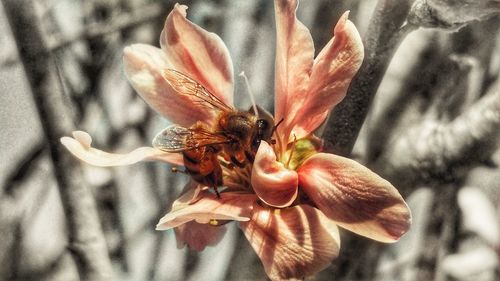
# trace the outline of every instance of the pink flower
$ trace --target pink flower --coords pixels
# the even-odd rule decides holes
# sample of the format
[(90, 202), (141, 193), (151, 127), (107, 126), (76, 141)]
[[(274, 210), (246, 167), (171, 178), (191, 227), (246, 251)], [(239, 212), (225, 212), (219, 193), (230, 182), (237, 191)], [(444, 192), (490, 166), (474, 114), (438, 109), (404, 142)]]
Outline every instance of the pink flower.
[[(340, 245), (338, 226), (380, 242), (395, 242), (409, 229), (411, 222), (410, 211), (400, 194), (390, 183), (355, 161), (335, 155), (321, 152), (321, 141), (312, 134), (325, 120), (330, 111), (343, 99), (352, 78), (360, 67), (364, 54), (360, 37), (347, 12), (340, 18), (333, 32), (333, 37), (315, 59), (312, 39), (308, 30), (296, 17), (295, 12), (298, 4), (296, 0), (275, 0), (277, 35), (276, 70), (275, 121), (283, 120), (274, 133), (275, 145), (261, 141), (253, 162), (243, 168), (222, 165), (224, 187), (219, 198), (206, 187), (191, 181), (180, 198), (175, 201), (170, 212), (161, 219), (157, 226), (158, 230), (175, 229), (179, 246), (186, 244), (197, 250), (217, 243), (224, 233), (226, 222), (236, 221), (260, 258), (269, 277), (273, 280), (298, 279), (314, 274), (327, 267), (339, 253)], [(125, 71), (133, 87), (150, 106), (172, 122), (186, 127), (202, 121), (209, 127), (216, 119), (215, 113), (186, 96), (178, 95), (164, 77), (165, 69), (174, 69), (197, 81), (225, 104), (232, 106), (233, 76), (232, 63), (225, 45), (217, 35), (206, 31), (186, 19), (186, 6), (176, 4), (173, 10), (168, 16), (160, 39), (161, 49), (149, 45), (137, 44), (126, 48), (124, 52)], [(150, 147), (140, 148), (128, 154), (109, 154), (92, 148), (90, 136), (83, 132), (74, 132), (74, 138), (64, 137), (61, 141), (77, 157), (93, 165), (106, 166), (131, 164), (143, 160), (158, 160), (182, 166), (182, 156), (177, 153), (169, 153)]]

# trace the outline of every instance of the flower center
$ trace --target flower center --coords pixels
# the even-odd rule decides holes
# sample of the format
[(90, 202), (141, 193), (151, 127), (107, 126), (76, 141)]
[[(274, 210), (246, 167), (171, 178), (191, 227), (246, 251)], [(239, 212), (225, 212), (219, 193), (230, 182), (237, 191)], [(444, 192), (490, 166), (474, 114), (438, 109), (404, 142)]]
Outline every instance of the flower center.
[(295, 140), (290, 144), (288, 149), (279, 157), (279, 161), (284, 164), (288, 169), (292, 170), (296, 170), (306, 159), (315, 154), (318, 153), (319, 147), (319, 143), (315, 143), (312, 139), (304, 138), (306, 139)]

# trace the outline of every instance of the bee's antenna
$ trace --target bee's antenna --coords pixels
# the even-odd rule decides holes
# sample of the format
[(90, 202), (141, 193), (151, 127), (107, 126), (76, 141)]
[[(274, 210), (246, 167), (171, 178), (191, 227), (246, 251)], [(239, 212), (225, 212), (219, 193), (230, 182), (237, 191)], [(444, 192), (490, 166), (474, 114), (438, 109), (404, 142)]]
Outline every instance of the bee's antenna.
[(239, 75), (240, 76), (245, 80), (245, 83), (247, 87), (248, 93), (249, 94), (253, 109), (255, 115), (258, 119), (259, 114), (258, 113), (257, 106), (254, 97), (253, 93), (252, 93), (248, 79), (243, 70)]

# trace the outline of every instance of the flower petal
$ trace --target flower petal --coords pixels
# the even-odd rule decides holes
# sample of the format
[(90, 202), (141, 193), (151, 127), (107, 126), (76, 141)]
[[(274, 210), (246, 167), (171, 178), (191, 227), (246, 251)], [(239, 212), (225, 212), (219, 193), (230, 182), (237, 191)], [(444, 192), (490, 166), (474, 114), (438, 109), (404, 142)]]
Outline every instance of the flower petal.
[(202, 191), (207, 190), (208, 190), (208, 187), (202, 185), (191, 179), (190, 179), (186, 185), (184, 187), (182, 193), (181, 191), (181, 196), (174, 201), (172, 206), (172, 210), (176, 210), (182, 208), (186, 206), (194, 203), (201, 198), (200, 196)]
[(278, 207), (285, 207), (290, 206), (297, 196), (298, 192), (298, 176), (296, 172), (292, 170), (288, 170), (284, 165), (276, 160), (276, 156), (271, 146), (264, 141), (262, 141), (256, 154), (252, 171), (251, 180), (252, 186), (255, 192), (263, 202), (271, 206)]
[(260, 207), (256, 203), (251, 221), (245, 222), (240, 222), (240, 226), (243, 230), (246, 237), (261, 260), (267, 273), (271, 280), (284, 280), (297, 279), (301, 280), (305, 277), (316, 273), (326, 268), (339, 253), (340, 243), (338, 229), (334, 222), (329, 219), (317, 209), (307, 205), (299, 205), (284, 209), (271, 209)]
[(136, 149), (131, 152), (124, 154), (114, 154), (105, 152), (91, 147), (92, 138), (88, 133), (81, 131), (73, 131), (73, 138), (69, 137), (62, 137), (60, 141), (72, 154), (81, 160), (91, 165), (103, 167), (130, 165), (142, 161), (161, 161), (177, 165), (183, 165), (183, 158), (181, 154), (164, 152), (160, 150), (150, 147), (141, 147)]
[(233, 102), (233, 68), (231, 59), (227, 48), (219, 36), (205, 30), (186, 19), (186, 12), (187, 6), (176, 4), (174, 8), (167, 18), (160, 39), (160, 44), (168, 59), (172, 64), (174, 68), (200, 83), (208, 90), (228, 105), (232, 106)]
[[(300, 106), (293, 106), (301, 103), (306, 93), (314, 57), (314, 47), (311, 35), (309, 31), (296, 17), (296, 10), (298, 6), (298, 1), (294, 0), (275, 0), (277, 43), (275, 67), (275, 119), (279, 121), (284, 117), (284, 122), (277, 128), (278, 132), (289, 132), (288, 123), (292, 120)], [(287, 135), (286, 140), (289, 140)]]
[(145, 44), (135, 44), (125, 48), (123, 58), (125, 73), (133, 87), (144, 100), (155, 110), (174, 123), (186, 127), (190, 126), (199, 120), (210, 120), (214, 118), (214, 112), (208, 110), (185, 95), (181, 95), (177, 94), (164, 77), (164, 71), (172, 66), (168, 61), (166, 56), (161, 49)]
[(258, 199), (254, 194), (230, 192), (222, 193), (220, 194), (221, 198), (217, 198), (217, 196), (207, 191), (202, 191), (198, 196), (199, 199), (195, 202), (190, 204), (181, 204), (175, 205), (171, 212), (162, 217), (157, 225), (156, 230), (166, 230), (183, 224), (193, 220), (199, 223), (210, 223), (216, 225), (218, 224), (217, 220), (224, 220), (247, 221), (249, 218), (253, 203)]
[(313, 65), (306, 97), (304, 100), (296, 101), (291, 105), (300, 108), (299, 112), (294, 116), (292, 135), (295, 134), (299, 139), (308, 135), (320, 126), (324, 121), (329, 112), (345, 97), (348, 88), (352, 79), (360, 67), (362, 63), (364, 55), (364, 48), (359, 34), (356, 28), (352, 22), (348, 20), (348, 16), (349, 12), (345, 12), (339, 20), (334, 30), (334, 36), (319, 54), (315, 60)]
[(226, 232), (226, 226), (213, 226), (209, 224), (201, 224), (194, 221), (191, 221), (179, 226), (174, 229), (177, 241), (177, 245), (179, 249), (187, 245), (191, 249), (198, 251), (202, 251), (207, 246), (213, 246), (217, 244), (222, 238)]
[(298, 169), (299, 179), (299, 185), (314, 202), (318, 208), (330, 218), (336, 221), (340, 226), (356, 233), (381, 242), (395, 242), (408, 230), (411, 224), (411, 216), (409, 208), (397, 190), (390, 183), (360, 164), (352, 160), (331, 154), (318, 153), (305, 161)]

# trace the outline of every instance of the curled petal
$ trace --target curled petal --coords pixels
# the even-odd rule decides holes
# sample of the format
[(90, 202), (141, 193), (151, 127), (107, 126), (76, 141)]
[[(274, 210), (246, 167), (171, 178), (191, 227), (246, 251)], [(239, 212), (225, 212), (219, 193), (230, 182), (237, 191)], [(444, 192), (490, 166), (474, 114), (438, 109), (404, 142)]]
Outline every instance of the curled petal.
[(144, 100), (155, 110), (174, 123), (187, 127), (199, 120), (210, 120), (214, 118), (214, 113), (195, 102), (185, 95), (181, 95), (177, 94), (163, 76), (166, 69), (172, 68), (172, 66), (168, 61), (166, 56), (161, 49), (145, 44), (135, 44), (125, 48), (123, 58), (125, 73), (133, 87)]
[(69, 137), (62, 137), (60, 141), (72, 154), (81, 160), (89, 164), (102, 167), (130, 165), (142, 161), (161, 161), (177, 165), (183, 165), (183, 159), (181, 154), (164, 152), (160, 150), (150, 147), (141, 147), (136, 149), (131, 152), (124, 154), (118, 154), (108, 153), (91, 147), (92, 137), (84, 131), (73, 131), (73, 138)]
[(411, 216), (409, 208), (399, 193), (390, 183), (360, 164), (352, 160), (331, 154), (318, 153), (305, 161), (298, 169), (299, 179), (299, 185), (314, 202), (319, 209), (340, 226), (356, 233), (381, 242), (395, 242), (408, 230), (411, 224)]
[(183, 224), (193, 220), (202, 224), (210, 223), (214, 225), (218, 225), (220, 221), (232, 220), (239, 221), (248, 221), (253, 203), (258, 199), (254, 194), (230, 192), (221, 193), (221, 198), (217, 198), (217, 196), (207, 191), (201, 191), (199, 198), (196, 202), (189, 204), (178, 204), (167, 214), (161, 218), (155, 230), (166, 230)]
[(167, 18), (160, 39), (160, 44), (168, 59), (172, 64), (174, 68), (200, 83), (208, 90), (228, 105), (233, 105), (233, 68), (229, 52), (220, 37), (215, 34), (205, 30), (186, 19), (186, 12), (187, 6), (176, 4), (174, 8)]
[(213, 246), (217, 244), (222, 238), (226, 232), (226, 226), (213, 226), (209, 224), (201, 224), (194, 221), (191, 221), (179, 226), (174, 229), (176, 237), (177, 243), (177, 247), (181, 248), (188, 244), (190, 249), (197, 251), (202, 251), (207, 246)]
[(270, 209), (261, 207), (256, 204), (251, 220), (247, 222), (240, 222), (240, 226), (243, 230), (246, 237), (261, 260), (267, 273), (271, 280), (284, 280), (297, 279), (301, 280), (305, 277), (316, 273), (326, 268), (339, 253), (340, 241), (337, 226), (317, 209), (307, 205), (299, 205), (284, 209)]
[(263, 202), (271, 206), (278, 207), (287, 207), (296, 199), (298, 192), (298, 176), (296, 172), (292, 170), (288, 170), (284, 165), (276, 160), (276, 156), (271, 146), (264, 141), (262, 141), (256, 154), (251, 177), (252, 186), (255, 192)]
[(336, 25), (334, 31), (334, 36), (319, 54), (315, 60), (313, 65), (306, 97), (303, 101), (297, 101), (291, 106), (296, 106), (301, 109), (294, 117), (293, 124), (294, 128), (292, 133), (301, 138), (308, 135), (320, 126), (324, 121), (329, 112), (345, 97), (348, 88), (352, 79), (360, 67), (364, 56), (364, 48), (359, 34), (356, 28), (352, 22), (348, 20), (348, 12), (345, 12)]
[(275, 66), (275, 119), (280, 120), (284, 117), (284, 123), (276, 129), (280, 132), (289, 132), (288, 127), (288, 123), (295, 115), (300, 106), (295, 106), (301, 104), (306, 94), (310, 75), (314, 57), (314, 47), (311, 35), (309, 31), (296, 17), (296, 10), (298, 6), (298, 1), (294, 0), (275, 0), (275, 5), (277, 37), (276, 57)]
[(206, 186), (201, 185), (195, 181), (191, 179), (185, 186), (182, 191), (181, 196), (174, 201), (172, 206), (172, 210), (176, 210), (182, 208), (186, 206), (194, 203), (200, 199), (203, 191), (208, 189), (208, 187)]

